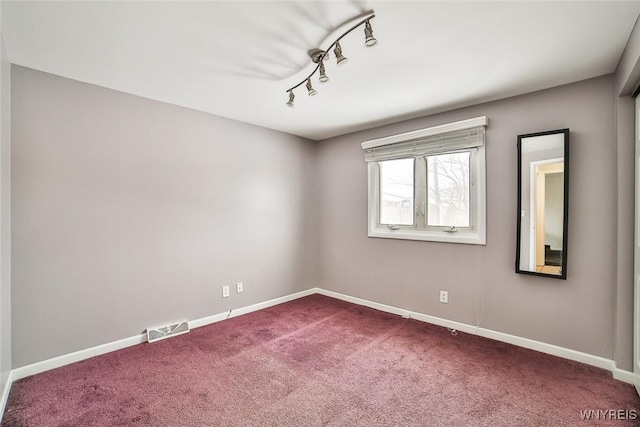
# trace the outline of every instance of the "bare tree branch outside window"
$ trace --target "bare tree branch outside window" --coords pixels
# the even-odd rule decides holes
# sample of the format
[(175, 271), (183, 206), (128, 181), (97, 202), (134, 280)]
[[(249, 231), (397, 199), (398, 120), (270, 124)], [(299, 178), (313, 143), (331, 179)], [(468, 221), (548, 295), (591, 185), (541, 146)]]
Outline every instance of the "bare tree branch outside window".
[(455, 153), (427, 156), (427, 183), (428, 199), (427, 226), (441, 226), (470, 227), (470, 156), (470, 152)]

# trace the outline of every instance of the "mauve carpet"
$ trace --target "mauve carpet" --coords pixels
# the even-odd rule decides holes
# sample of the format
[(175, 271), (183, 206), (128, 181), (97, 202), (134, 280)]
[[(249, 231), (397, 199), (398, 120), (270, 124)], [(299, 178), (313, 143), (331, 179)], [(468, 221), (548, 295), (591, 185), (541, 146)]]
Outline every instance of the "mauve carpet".
[[(23, 379), (13, 384), (2, 426), (385, 426), (487, 426), (636, 425), (639, 421), (629, 419), (640, 407), (640, 400), (632, 386), (612, 379), (608, 371), (464, 333), (454, 336), (446, 329), (318, 295), (314, 295), (193, 330), (188, 334), (155, 343), (135, 346)], [(603, 421), (582, 421), (581, 412), (585, 410), (621, 410), (627, 420)]]

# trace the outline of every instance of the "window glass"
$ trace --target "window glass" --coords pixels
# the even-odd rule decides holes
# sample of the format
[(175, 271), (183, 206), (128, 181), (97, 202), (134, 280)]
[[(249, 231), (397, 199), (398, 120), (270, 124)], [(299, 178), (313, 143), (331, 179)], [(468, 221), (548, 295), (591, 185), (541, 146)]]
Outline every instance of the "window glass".
[(380, 172), (380, 223), (387, 225), (414, 225), (414, 158), (403, 159), (383, 161), (379, 162)]
[(471, 152), (461, 152), (427, 156), (427, 190), (428, 194), (427, 227), (450, 227), (469, 228), (471, 215), (470, 208), (470, 160)]

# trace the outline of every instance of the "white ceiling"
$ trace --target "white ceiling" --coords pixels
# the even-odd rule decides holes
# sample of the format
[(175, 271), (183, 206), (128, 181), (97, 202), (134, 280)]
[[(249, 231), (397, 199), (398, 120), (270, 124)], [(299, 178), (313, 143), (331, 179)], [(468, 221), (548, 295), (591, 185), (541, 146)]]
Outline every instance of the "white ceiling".
[[(2, 33), (10, 61), (16, 64), (89, 83), (270, 128), (316, 140), (413, 117), (538, 90), (614, 72), (640, 10), (640, 1), (499, 2), (355, 1), (228, 1), (118, 2), (2, 1)], [(337, 68), (333, 56), (327, 64), (328, 83), (312, 82), (320, 94), (310, 98), (303, 87), (296, 91), (296, 109), (286, 107), (287, 89), (305, 78), (313, 68), (306, 51), (315, 47), (326, 48), (345, 28), (340, 24), (369, 9), (377, 14), (371, 22), (378, 45), (366, 49), (360, 27), (341, 41), (348, 63)]]

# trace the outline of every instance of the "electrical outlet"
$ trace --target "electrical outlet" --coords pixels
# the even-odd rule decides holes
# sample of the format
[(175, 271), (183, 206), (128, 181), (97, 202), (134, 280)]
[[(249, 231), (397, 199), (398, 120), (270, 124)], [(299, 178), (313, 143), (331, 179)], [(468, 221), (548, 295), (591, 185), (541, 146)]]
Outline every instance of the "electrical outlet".
[(230, 289), (228, 285), (226, 285), (222, 287), (222, 297), (225, 298), (230, 296)]
[(442, 290), (440, 290), (440, 302), (443, 303), (448, 303), (448, 291)]
[(242, 293), (243, 291), (243, 283), (241, 282), (237, 282), (236, 285), (236, 290), (238, 294)]

